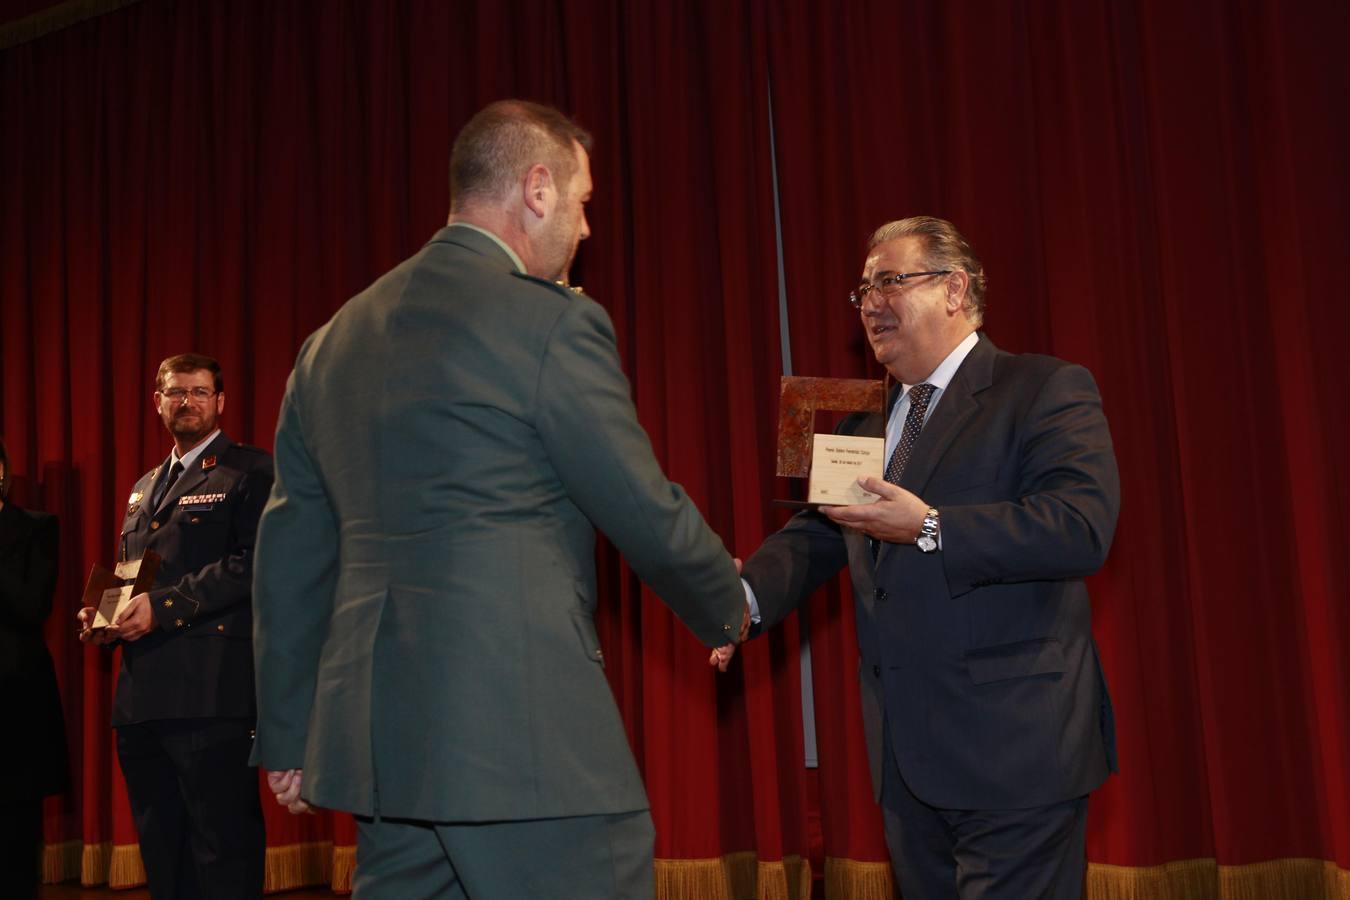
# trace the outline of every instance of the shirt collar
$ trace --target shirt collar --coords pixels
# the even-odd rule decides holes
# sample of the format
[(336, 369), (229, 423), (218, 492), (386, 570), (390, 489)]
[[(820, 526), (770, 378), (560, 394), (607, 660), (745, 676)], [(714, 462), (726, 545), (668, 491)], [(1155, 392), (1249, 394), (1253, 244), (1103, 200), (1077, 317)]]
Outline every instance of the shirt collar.
[(218, 427), (204, 440), (182, 457), (178, 457), (178, 451), (176, 446), (171, 450), (170, 465), (175, 460), (181, 463), (184, 471), (191, 467), (213, 441), (220, 435), (221, 431)]
[[(931, 384), (939, 392), (945, 390), (963, 361), (978, 342), (979, 338), (977, 332), (973, 332), (961, 341), (922, 383)], [(906, 395), (913, 385), (903, 383), (903, 389)]]
[(486, 236), (496, 243), (509, 257), (517, 270), (522, 273), (526, 273), (526, 268), (517, 253), (497, 235), (490, 231), (475, 225), (463, 221), (450, 223), (449, 227), (456, 227), (467, 228)]

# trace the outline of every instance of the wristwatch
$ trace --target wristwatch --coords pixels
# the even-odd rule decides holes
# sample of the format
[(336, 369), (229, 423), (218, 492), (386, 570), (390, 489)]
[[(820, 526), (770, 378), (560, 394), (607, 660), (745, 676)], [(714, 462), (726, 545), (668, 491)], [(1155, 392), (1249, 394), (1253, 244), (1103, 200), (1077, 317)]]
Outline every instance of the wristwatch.
[(935, 508), (929, 508), (925, 515), (915, 542), (921, 552), (926, 553), (933, 553), (938, 547), (939, 521), (939, 511)]

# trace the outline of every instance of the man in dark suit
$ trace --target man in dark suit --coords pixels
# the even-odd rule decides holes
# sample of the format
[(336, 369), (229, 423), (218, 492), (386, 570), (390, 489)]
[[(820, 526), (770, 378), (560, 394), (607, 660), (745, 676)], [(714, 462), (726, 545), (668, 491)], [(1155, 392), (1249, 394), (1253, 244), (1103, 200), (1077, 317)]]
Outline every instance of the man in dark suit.
[(232, 442), (217, 426), (225, 405), (223, 378), (216, 360), (195, 353), (167, 358), (159, 368), (153, 402), (175, 444), (167, 460), (140, 478), (131, 491), (121, 532), (119, 558), (134, 561), (153, 549), (162, 559), (153, 588), (132, 598), (107, 630), (92, 632), (93, 609), (81, 609), (82, 639), (123, 643), (112, 719), (151, 894), (154, 898), (240, 898), (261, 896), (263, 884), (264, 834), (256, 772), (249, 764), (255, 715), (251, 605), (252, 559), (257, 525), (272, 484), (272, 460), (263, 450)]
[(9, 499), (10, 465), (4, 442), (0, 439), (0, 697), (5, 698), (6, 717), (15, 730), (0, 746), (0, 880), (6, 898), (25, 900), (38, 897), (39, 858), (42, 842), (42, 797), (63, 792), (68, 788), (68, 755), (59, 689), (53, 663), (44, 639), (43, 625), (51, 611), (57, 573), (58, 533), (56, 516), (22, 509)]
[(298, 811), (305, 801), (358, 815), (357, 898), (651, 898), (654, 831), (643, 786), (605, 675), (595, 625), (594, 528), (602, 529), (641, 576), (708, 647), (727, 644), (747, 625), (746, 602), (733, 560), (685, 493), (664, 477), (635, 414), (609, 318), (597, 303), (558, 284), (588, 229), (584, 208), (591, 191), (587, 134), (557, 111), (533, 104), (504, 100), (481, 111), (460, 131), (451, 158), (451, 221), (420, 251), (349, 302), (304, 344), (287, 387), (277, 430), (277, 480), (260, 529), (254, 600), (259, 699), (258, 755), (281, 802)]
[(766, 627), (780, 620), (847, 563), (855, 595), (862, 700), (874, 785), (883, 809), (887, 842), (905, 900), (944, 898), (1064, 898), (1081, 896), (1087, 796), (1115, 767), (1112, 713), (1090, 628), (1090, 606), (1083, 579), (1104, 564), (1118, 511), (1118, 478), (1110, 436), (1094, 381), (1085, 369), (1049, 357), (1005, 354), (977, 331), (983, 322), (985, 274), (966, 240), (944, 220), (918, 216), (884, 225), (871, 238), (860, 285), (851, 296), (876, 356), (898, 383), (887, 414), (849, 418), (841, 431), (887, 437), (887, 480), (863, 479), (876, 502), (800, 513), (746, 561), (744, 572)]

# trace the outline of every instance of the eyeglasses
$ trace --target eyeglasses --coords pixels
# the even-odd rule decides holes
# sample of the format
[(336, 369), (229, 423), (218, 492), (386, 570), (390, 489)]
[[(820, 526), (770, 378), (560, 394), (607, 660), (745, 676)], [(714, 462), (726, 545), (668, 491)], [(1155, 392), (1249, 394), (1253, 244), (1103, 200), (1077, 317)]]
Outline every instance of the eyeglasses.
[(218, 392), (204, 387), (199, 386), (188, 389), (180, 388), (171, 388), (160, 392), (163, 397), (174, 403), (181, 403), (187, 396), (196, 401), (206, 401)]
[(849, 302), (855, 308), (861, 308), (867, 297), (873, 290), (880, 290), (882, 297), (891, 297), (900, 291), (906, 281), (923, 276), (951, 274), (952, 270), (935, 270), (931, 271), (904, 273), (894, 273), (885, 275), (873, 283), (863, 283), (849, 294)]

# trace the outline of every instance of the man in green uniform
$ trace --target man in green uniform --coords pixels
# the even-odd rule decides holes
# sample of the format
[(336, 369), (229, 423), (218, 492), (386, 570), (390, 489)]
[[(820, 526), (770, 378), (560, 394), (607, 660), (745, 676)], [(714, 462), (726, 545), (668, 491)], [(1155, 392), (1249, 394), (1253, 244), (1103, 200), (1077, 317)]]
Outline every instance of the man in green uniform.
[(504, 100), (479, 112), (458, 136), (451, 159), (451, 219), (422, 250), (351, 300), (303, 345), (285, 394), (276, 436), (277, 480), (260, 528), (255, 584), (255, 638), (259, 695), (257, 755), (282, 803), (351, 810), (359, 819), (356, 897), (591, 898), (652, 896), (653, 827), (644, 790), (606, 679), (595, 626), (594, 528), (602, 529), (636, 571), (707, 646), (725, 645), (743, 635), (747, 607), (734, 562), (682, 489), (665, 478), (634, 412), (608, 315), (594, 301), (557, 284), (589, 230), (584, 210), (591, 191), (587, 134), (554, 109)]

